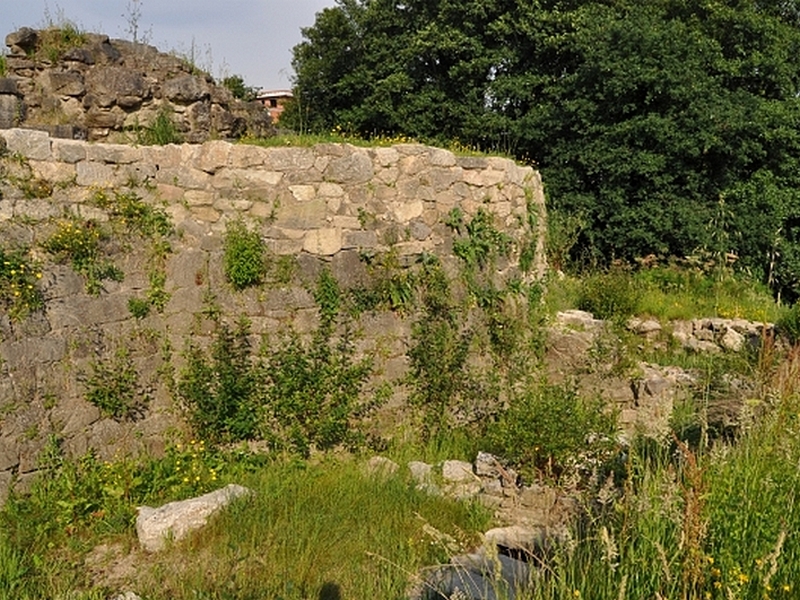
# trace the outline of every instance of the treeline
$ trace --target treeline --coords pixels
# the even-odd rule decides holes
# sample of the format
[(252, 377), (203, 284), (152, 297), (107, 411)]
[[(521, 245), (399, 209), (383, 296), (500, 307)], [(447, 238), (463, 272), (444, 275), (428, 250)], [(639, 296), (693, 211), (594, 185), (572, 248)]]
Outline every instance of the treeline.
[(731, 262), (791, 300), (800, 294), (800, 6), (792, 1), (712, 0), (337, 0), (337, 6), (320, 11), (313, 26), (303, 30), (304, 41), (294, 48), (295, 102), (281, 120), (297, 130), (328, 131), (335, 127), (364, 136), (406, 134), (425, 141), (462, 144), (490, 151), (503, 151), (537, 164), (544, 175), (553, 222), (561, 224), (563, 240), (578, 240), (570, 249), (570, 259), (580, 264), (606, 265), (618, 258), (629, 261), (648, 256), (697, 257), (707, 264)]

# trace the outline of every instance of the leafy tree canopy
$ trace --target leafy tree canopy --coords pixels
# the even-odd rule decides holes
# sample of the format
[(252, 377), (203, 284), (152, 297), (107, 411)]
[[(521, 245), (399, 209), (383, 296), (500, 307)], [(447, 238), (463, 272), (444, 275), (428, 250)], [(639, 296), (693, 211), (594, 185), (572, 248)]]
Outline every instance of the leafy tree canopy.
[(282, 117), (283, 122), (305, 130), (326, 130), (336, 126), (363, 135), (401, 133), (434, 142), (458, 141), (488, 150), (501, 150), (538, 164), (546, 181), (551, 211), (580, 215), (584, 228), (572, 254), (600, 263), (649, 255), (684, 256), (703, 250), (719, 257), (727, 253), (738, 256), (737, 264), (792, 297), (800, 293), (800, 3), (781, 0), (340, 0), (336, 6), (322, 11), (294, 51), (297, 103)]

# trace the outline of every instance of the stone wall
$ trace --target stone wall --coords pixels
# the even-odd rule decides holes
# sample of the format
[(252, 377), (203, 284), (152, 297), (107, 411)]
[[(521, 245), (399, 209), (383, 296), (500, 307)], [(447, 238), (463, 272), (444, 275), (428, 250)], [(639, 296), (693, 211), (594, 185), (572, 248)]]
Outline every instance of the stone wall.
[[(73, 454), (95, 447), (107, 454), (139, 448), (158, 449), (164, 442), (164, 432), (180, 426), (181, 418), (162, 373), (180, 368), (181, 353), (189, 340), (207, 340), (213, 328), (207, 316), (210, 292), (216, 308), (232, 318), (246, 314), (255, 334), (271, 334), (288, 325), (306, 332), (316, 323), (316, 308), (308, 283), (326, 266), (344, 286), (359, 285), (369, 274), (362, 257), (393, 251), (402, 264), (410, 264), (426, 253), (439, 256), (445, 265), (452, 264), (453, 231), (444, 222), (455, 207), (469, 217), (482, 209), (493, 214), (496, 227), (518, 242), (534, 238), (538, 257), (532, 273), (519, 273), (517, 243), (498, 271), (498, 277), (542, 275), (545, 268), (543, 250), (544, 198), (539, 173), (502, 158), (460, 157), (445, 150), (410, 144), (381, 148), (359, 148), (342, 144), (269, 148), (215, 141), (203, 144), (148, 147), (102, 144), (52, 138), (40, 131), (9, 129), (0, 131), (8, 151), (0, 164), (0, 244), (4, 247), (30, 247), (43, 262), (44, 309), (17, 323), (0, 314), (0, 489), (14, 480), (25, 481), (37, 468), (37, 456), (52, 434), (58, 436)], [(112, 260), (125, 272), (124, 282), (106, 282), (100, 296), (87, 295), (84, 280), (67, 265), (55, 264), (40, 245), (65, 212), (102, 223), (110, 216), (89, 201), (97, 189), (118, 189), (132, 186), (147, 202), (164, 206), (176, 228), (166, 263), (166, 291), (170, 296), (163, 312), (135, 320), (128, 308), (128, 299), (146, 292), (151, 257), (147, 248), (120, 243)], [(297, 281), (235, 292), (225, 281), (222, 266), (224, 227), (233, 219), (242, 219), (257, 229), (275, 255), (291, 257), (298, 270)], [(136, 364), (142, 391), (153, 399), (142, 418), (131, 422), (103, 418), (98, 409), (84, 400), (86, 378), (94, 362), (107, 361), (124, 345)], [(379, 376), (390, 380), (404, 374), (408, 322), (393, 312), (363, 315), (363, 351), (380, 350)], [(22, 174), (37, 185), (38, 195), (19, 183)], [(538, 231), (530, 231), (529, 211), (533, 212)]]
[(237, 138), (243, 135), (265, 136), (273, 133), (268, 111), (256, 102), (244, 102), (233, 97), (232, 93), (186, 60), (145, 44), (113, 39), (101, 34), (86, 33), (65, 43), (59, 29), (36, 30), (24, 27), (6, 36), (5, 74), (0, 79), (0, 128), (24, 126), (46, 130), (59, 137), (108, 141), (124, 141), (136, 138), (137, 133), (154, 123), (159, 114), (166, 114), (185, 142), (201, 142), (211, 138)]

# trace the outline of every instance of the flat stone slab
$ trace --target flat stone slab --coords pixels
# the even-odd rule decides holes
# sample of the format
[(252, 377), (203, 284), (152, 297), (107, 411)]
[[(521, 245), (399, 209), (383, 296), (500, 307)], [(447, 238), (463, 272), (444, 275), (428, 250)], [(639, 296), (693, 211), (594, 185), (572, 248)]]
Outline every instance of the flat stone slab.
[(176, 541), (186, 537), (189, 533), (205, 526), (209, 517), (229, 504), (235, 499), (253, 493), (247, 488), (234, 484), (230, 484), (223, 488), (195, 498), (169, 503), (157, 508), (143, 506), (138, 508), (136, 523), (137, 536), (143, 549), (149, 552), (155, 552), (163, 549), (168, 539)]

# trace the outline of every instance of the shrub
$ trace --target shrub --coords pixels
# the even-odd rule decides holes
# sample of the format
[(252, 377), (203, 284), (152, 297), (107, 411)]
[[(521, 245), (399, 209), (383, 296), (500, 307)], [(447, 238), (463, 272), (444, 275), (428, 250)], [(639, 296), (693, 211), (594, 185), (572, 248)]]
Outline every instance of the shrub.
[(87, 401), (99, 408), (104, 415), (120, 420), (125, 419), (133, 419), (141, 415), (149, 402), (149, 397), (140, 392), (137, 371), (129, 352), (123, 347), (118, 349), (110, 363), (98, 361), (93, 362), (91, 366), (92, 372), (85, 383), (86, 389), (85, 397)]
[(208, 354), (194, 344), (187, 351), (187, 364), (178, 387), (178, 392), (184, 403), (189, 415), (190, 422), (199, 436), (214, 442), (238, 441), (257, 438), (261, 416), (262, 390), (261, 369), (253, 359), (249, 337), (249, 324), (241, 320), (233, 329), (222, 323)]
[(139, 126), (135, 128), (136, 143), (143, 145), (157, 145), (178, 144), (183, 142), (183, 138), (178, 127), (175, 123), (172, 116), (172, 108), (167, 104), (163, 104), (159, 110), (150, 126), (143, 127)]
[(590, 275), (582, 280), (579, 293), (578, 308), (592, 313), (596, 318), (610, 320), (616, 323), (623, 324), (636, 313), (639, 301), (640, 294), (632, 278), (628, 272), (620, 268), (616, 268), (608, 271)]
[(515, 464), (523, 475), (532, 476), (537, 473), (559, 476), (570, 464), (570, 460), (580, 457), (594, 459), (603, 456), (612, 446), (616, 428), (616, 415), (608, 412), (600, 399), (592, 400), (581, 397), (575, 389), (565, 386), (541, 384), (530, 386), (511, 401), (510, 405), (487, 429), (487, 438), (493, 451)]
[(257, 232), (249, 230), (242, 221), (238, 220), (227, 223), (224, 244), (224, 271), (227, 279), (235, 289), (239, 290), (262, 283), (267, 275), (268, 267), (266, 245)]
[(791, 308), (782, 315), (776, 324), (777, 329), (780, 334), (786, 337), (791, 344), (795, 344), (800, 342), (800, 302), (796, 302)]

